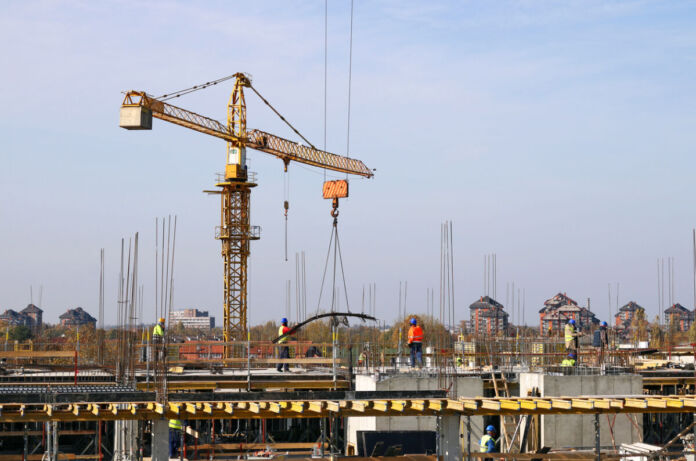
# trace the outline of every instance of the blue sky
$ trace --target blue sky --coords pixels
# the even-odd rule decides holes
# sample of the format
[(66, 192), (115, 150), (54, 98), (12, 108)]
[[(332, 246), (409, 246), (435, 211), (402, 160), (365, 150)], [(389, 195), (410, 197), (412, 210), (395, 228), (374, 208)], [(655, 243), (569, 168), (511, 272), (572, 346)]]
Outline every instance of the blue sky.
[[(599, 318), (608, 318), (607, 283), (620, 283), (620, 305), (633, 299), (647, 308), (651, 319), (657, 311), (656, 258), (674, 256), (676, 301), (693, 308), (691, 230), (696, 224), (692, 201), (696, 115), (696, 4), (688, 2), (627, 1), (373, 2), (355, 1), (350, 153), (378, 171), (373, 180), (352, 180), (350, 198), (341, 203), (340, 228), (352, 310), (360, 309), (362, 285), (377, 282), (378, 317), (390, 321), (396, 317), (399, 281), (408, 281), (408, 311), (424, 312), (426, 288), (439, 286), (439, 225), (445, 219), (454, 221), (456, 319), (467, 317), (469, 304), (482, 294), (483, 254), (498, 254), (498, 298), (503, 302), (508, 281), (525, 288), (528, 324), (543, 301), (561, 290), (583, 303), (589, 297)], [(154, 217), (178, 214), (175, 308), (199, 307), (221, 318), (221, 261), (213, 227), (219, 222), (217, 198), (204, 195), (224, 166), (224, 142), (156, 120), (152, 132), (128, 132), (117, 127), (122, 90), (137, 89), (160, 94), (240, 71), (251, 73), (255, 87), (316, 145), (323, 144), (324, 2), (138, 2), (3, 2), (0, 6), (0, 40), (5, 71), (0, 74), (0, 134), (0, 310), (23, 307), (29, 300), (29, 287), (42, 285), (45, 314), (50, 322), (69, 307), (81, 306), (97, 315), (99, 248), (106, 248), (107, 323), (114, 321), (119, 238), (141, 232), (141, 281), (145, 286), (146, 321), (154, 319)], [(330, 204), (319, 197), (324, 173), (295, 165), (290, 167), (289, 262), (283, 260), (283, 174), (280, 160), (251, 151), (249, 167), (260, 175), (252, 197), (252, 222), (263, 227), (261, 240), (252, 244), (249, 309), (252, 324), (285, 314), (285, 282), (294, 278), (294, 252), (307, 252), (308, 311), (315, 311), (331, 223)], [(329, 1), (327, 150), (345, 154), (350, 1)], [(176, 104), (223, 121), (231, 84), (195, 93), (178, 100)], [(250, 93), (248, 97), (248, 126), (293, 138), (282, 123)]]

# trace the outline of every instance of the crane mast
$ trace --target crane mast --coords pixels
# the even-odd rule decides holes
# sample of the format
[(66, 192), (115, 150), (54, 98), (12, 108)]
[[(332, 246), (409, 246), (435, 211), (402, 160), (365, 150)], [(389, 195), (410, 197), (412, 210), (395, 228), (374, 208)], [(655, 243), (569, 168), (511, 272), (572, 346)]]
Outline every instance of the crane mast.
[(215, 232), (215, 238), (221, 241), (221, 253), (223, 260), (223, 316), (224, 358), (231, 357), (230, 342), (246, 340), (248, 335), (247, 322), (247, 283), (248, 279), (247, 262), (250, 252), (250, 241), (260, 239), (260, 227), (250, 225), (250, 203), (251, 189), (257, 185), (252, 174), (248, 173), (246, 163), (246, 147), (271, 154), (283, 160), (285, 167), (292, 161), (370, 178), (374, 174), (359, 160), (330, 153), (310, 147), (258, 130), (247, 131), (246, 108), (244, 88), (253, 88), (248, 77), (242, 73), (236, 73), (234, 87), (227, 105), (227, 125), (152, 97), (145, 92), (133, 91), (127, 92), (121, 107), (120, 126), (130, 130), (148, 130), (152, 128), (152, 116), (157, 118), (223, 139), (227, 142), (225, 171), (215, 190), (205, 192), (221, 195), (221, 221)]

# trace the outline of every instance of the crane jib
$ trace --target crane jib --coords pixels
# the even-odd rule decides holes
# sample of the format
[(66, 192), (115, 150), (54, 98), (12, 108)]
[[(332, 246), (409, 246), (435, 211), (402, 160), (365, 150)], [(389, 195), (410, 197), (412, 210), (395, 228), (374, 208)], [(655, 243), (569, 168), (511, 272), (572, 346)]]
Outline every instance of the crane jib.
[(285, 161), (294, 161), (334, 171), (357, 175), (369, 178), (373, 176), (372, 171), (360, 160), (323, 151), (288, 140), (260, 130), (250, 130), (246, 132), (246, 140), (232, 134), (227, 126), (216, 120), (158, 100), (149, 96), (143, 92), (130, 91), (126, 94), (121, 109), (120, 126), (127, 129), (136, 130), (147, 130), (152, 128), (152, 117), (157, 118), (213, 136), (220, 138), (229, 142), (242, 143), (248, 147), (273, 155)]

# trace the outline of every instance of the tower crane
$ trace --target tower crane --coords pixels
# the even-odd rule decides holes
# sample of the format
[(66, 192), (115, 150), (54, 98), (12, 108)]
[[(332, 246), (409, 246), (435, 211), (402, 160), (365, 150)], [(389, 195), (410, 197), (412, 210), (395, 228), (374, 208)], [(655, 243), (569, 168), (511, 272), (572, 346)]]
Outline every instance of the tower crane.
[[(221, 195), (221, 225), (216, 227), (215, 238), (221, 241), (223, 264), (223, 322), (224, 358), (230, 358), (230, 341), (245, 340), (247, 336), (247, 260), (250, 253), (249, 242), (260, 238), (260, 227), (250, 225), (250, 201), (251, 189), (257, 185), (253, 176), (247, 172), (246, 149), (250, 148), (273, 155), (282, 160), (286, 171), (289, 163), (293, 161), (338, 172), (369, 178), (374, 175), (362, 161), (317, 149), (307, 141), (308, 146), (256, 129), (248, 130), (244, 89), (249, 88), (255, 93), (279, 116), (292, 127), (252, 86), (250, 77), (242, 72), (225, 78), (173, 94), (155, 98), (143, 91), (126, 91), (120, 110), (120, 127), (131, 130), (151, 130), (153, 117), (222, 139), (227, 143), (224, 177), (215, 185), (220, 188), (209, 192)], [(166, 100), (222, 81), (234, 77), (234, 86), (227, 105), (227, 124), (170, 104)], [(324, 186), (324, 198), (333, 198), (336, 213), (337, 198), (347, 197), (347, 183), (338, 185), (327, 182)]]

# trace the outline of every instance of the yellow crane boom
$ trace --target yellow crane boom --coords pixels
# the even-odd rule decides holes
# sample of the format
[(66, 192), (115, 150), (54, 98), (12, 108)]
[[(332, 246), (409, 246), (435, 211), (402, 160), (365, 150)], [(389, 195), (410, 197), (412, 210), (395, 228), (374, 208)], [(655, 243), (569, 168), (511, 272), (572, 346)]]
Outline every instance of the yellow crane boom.
[[(241, 139), (222, 123), (218, 121), (159, 100), (141, 91), (127, 91), (122, 106), (122, 127), (130, 129), (151, 129), (151, 118), (153, 117), (195, 130), (234, 143), (244, 143), (247, 147), (273, 155), (287, 162), (293, 161), (339, 172), (351, 174), (369, 178), (373, 176), (372, 172), (362, 161), (309, 147), (260, 130), (253, 129), (246, 132), (246, 139)], [(130, 122), (130, 126), (123, 125)]]

